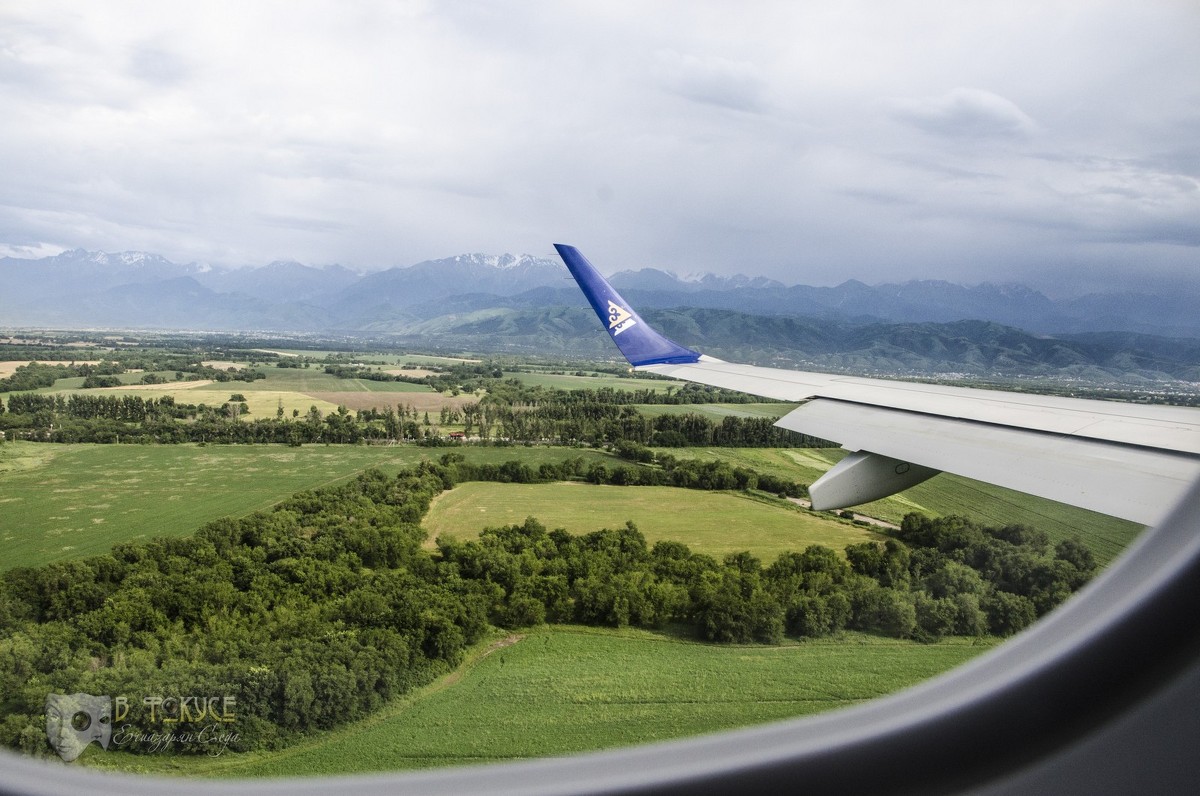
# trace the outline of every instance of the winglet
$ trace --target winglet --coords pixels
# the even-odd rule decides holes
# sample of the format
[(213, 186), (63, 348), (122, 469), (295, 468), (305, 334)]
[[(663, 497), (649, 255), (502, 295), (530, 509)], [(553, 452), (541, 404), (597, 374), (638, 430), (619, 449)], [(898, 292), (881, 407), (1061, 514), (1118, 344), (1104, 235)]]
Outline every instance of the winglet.
[(553, 244), (624, 357), (635, 367), (656, 364), (679, 364), (697, 362), (701, 355), (666, 338), (648, 325), (575, 247), (562, 244)]

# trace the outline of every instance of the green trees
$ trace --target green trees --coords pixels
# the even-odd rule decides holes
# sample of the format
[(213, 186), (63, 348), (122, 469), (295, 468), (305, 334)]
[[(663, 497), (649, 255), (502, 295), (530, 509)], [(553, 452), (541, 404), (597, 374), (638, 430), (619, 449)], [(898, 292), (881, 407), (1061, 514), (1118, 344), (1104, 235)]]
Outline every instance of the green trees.
[[(0, 742), (35, 753), (46, 751), (41, 712), (46, 693), (146, 694), (187, 688), (237, 698), (241, 748), (274, 748), (297, 736), (353, 720), (455, 666), (490, 627), (519, 628), (551, 621), (653, 628), (669, 626), (713, 642), (777, 643), (785, 637), (817, 637), (848, 629), (930, 641), (944, 635), (1010, 634), (1026, 626), (1089, 578), (1096, 566), (1081, 544), (1064, 541), (1053, 548), (1030, 529), (979, 527), (959, 518), (907, 517), (897, 539), (849, 546), (844, 557), (816, 545), (766, 564), (746, 552), (717, 561), (678, 542), (660, 541), (650, 548), (634, 524), (577, 535), (547, 529), (535, 520), (485, 530), (474, 540), (440, 539), (427, 551), (420, 522), (435, 495), (464, 479), (485, 477), (518, 482), (580, 475), (583, 460), (541, 465), (536, 472), (524, 464), (474, 465), (453, 453), (390, 476), (371, 469), (345, 484), (296, 494), (267, 512), (210, 523), (192, 536), (118, 545), (108, 554), (8, 572), (0, 576), (0, 691), (6, 700)], [(628, 467), (628, 474), (686, 472), (695, 483), (718, 487), (745, 477), (727, 468), (675, 464), (669, 469)], [(132, 716), (136, 728), (154, 730), (146, 716)]]
[[(46, 691), (139, 694), (188, 686), (237, 697), (240, 718), (262, 734), (243, 734), (243, 744), (270, 746), (294, 733), (329, 727), (361, 716), (389, 697), (417, 686), (460, 660), (463, 650), (487, 627), (484, 610), (459, 580), (438, 578), (435, 562), (419, 547), (424, 534), (404, 517), (421, 517), (442, 484), (435, 467), (406, 471), (393, 479), (371, 471), (345, 485), (298, 495), (268, 513), (212, 523), (193, 536), (117, 546), (111, 554), (6, 573), (0, 580), (4, 611), (0, 627), (0, 684), (14, 716), (0, 727), (5, 744), (21, 747), (28, 727), (37, 725)], [(147, 717), (133, 717), (149, 729)]]
[(1051, 552), (1046, 534), (1024, 526), (982, 527), (956, 516), (932, 520), (915, 513), (905, 517), (897, 537), (916, 548), (911, 556), (910, 575), (923, 596), (916, 603), (921, 636), (933, 639), (945, 634), (963, 634), (979, 628), (1000, 636), (1016, 633), (1059, 604), (1093, 576), (1097, 568), (1091, 553), (1076, 539), (1062, 541)]

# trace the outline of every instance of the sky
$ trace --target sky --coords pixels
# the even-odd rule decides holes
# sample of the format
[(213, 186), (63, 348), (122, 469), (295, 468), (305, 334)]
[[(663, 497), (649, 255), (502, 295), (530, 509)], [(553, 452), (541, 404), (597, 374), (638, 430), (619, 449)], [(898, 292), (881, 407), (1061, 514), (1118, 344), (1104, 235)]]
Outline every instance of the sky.
[(471, 252), (553, 255), (552, 242), (574, 243), (605, 273), (634, 268), (769, 276), (792, 285), (943, 279), (964, 283), (1024, 282), (1056, 298), (1100, 290), (1200, 290), (1200, 4), (1187, 0), (1040, 0), (1036, 2), (391, 2), (20, 2), (1, 0), (0, 25), (0, 255), (36, 257), (71, 249), (156, 252), (176, 261), (243, 267), (283, 259), (375, 270)]

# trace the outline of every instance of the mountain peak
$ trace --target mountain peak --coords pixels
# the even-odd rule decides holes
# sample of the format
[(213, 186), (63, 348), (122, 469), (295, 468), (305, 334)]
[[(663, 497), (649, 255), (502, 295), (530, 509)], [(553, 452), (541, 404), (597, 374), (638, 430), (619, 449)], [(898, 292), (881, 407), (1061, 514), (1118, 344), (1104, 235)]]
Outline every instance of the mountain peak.
[(110, 268), (123, 267), (127, 268), (148, 265), (156, 266), (165, 264), (170, 265), (169, 261), (160, 255), (139, 251), (129, 251), (114, 253), (110, 253), (99, 250), (91, 251), (81, 248), (68, 250), (48, 259), (55, 262), (86, 263)]
[[(554, 262), (545, 258), (540, 258), (527, 254), (515, 255), (508, 253), (497, 255), (492, 255), (481, 253), (471, 253), (469, 254), (461, 254), (447, 259), (456, 263), (464, 263), (483, 266), (499, 270), (508, 270), (533, 265), (542, 265)], [(445, 262), (443, 261), (430, 261), (434, 262)]]
[[(402, 267), (364, 273), (335, 265), (315, 267), (284, 259), (259, 267), (227, 268), (200, 263), (176, 264), (156, 254), (138, 251), (110, 253), (79, 248), (36, 259), (0, 257), (6, 286), (0, 292), (0, 316), (10, 323), (45, 325), (79, 322), (135, 325), (164, 318), (127, 303), (96, 309), (94, 295), (114, 289), (114, 296), (132, 288), (151, 307), (154, 284), (163, 287), (159, 308), (170, 306), (178, 323), (199, 328), (260, 328), (262, 313), (276, 307), (281, 323), (297, 328), (357, 329), (380, 306), (393, 313), (415, 308), (461, 307), (466, 308), (577, 306), (583, 302), (559, 260), (525, 254), (465, 253)], [(1063, 302), (1020, 284), (961, 285), (943, 280), (920, 280), (871, 286), (852, 278), (835, 287), (789, 286), (762, 277), (698, 275), (688, 277), (652, 268), (615, 273), (612, 282), (645, 309), (691, 307), (736, 311), (755, 315), (852, 319), (856, 322), (949, 323), (976, 318), (1045, 333), (1122, 330), (1191, 337), (1200, 336), (1200, 327), (1185, 296), (1099, 295)], [(202, 288), (206, 299), (185, 312), (178, 301)]]

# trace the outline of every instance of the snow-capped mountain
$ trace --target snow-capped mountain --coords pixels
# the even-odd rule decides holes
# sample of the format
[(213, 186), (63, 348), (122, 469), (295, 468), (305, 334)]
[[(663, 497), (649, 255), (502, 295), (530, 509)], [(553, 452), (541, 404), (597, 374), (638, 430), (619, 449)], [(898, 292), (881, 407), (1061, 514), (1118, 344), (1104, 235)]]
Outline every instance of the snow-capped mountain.
[[(97, 253), (78, 249), (39, 259), (0, 258), (0, 325), (212, 328), (293, 331), (392, 329), (407, 324), (501, 308), (520, 310), (584, 306), (584, 300), (559, 260), (527, 255), (472, 253), (362, 274), (337, 265), (319, 268), (292, 261), (277, 261), (264, 266), (234, 269), (198, 263), (178, 264), (148, 252)], [(872, 286), (851, 279), (835, 287), (789, 286), (764, 277), (701, 275), (682, 276), (646, 267), (613, 275), (612, 281), (630, 301), (647, 310), (692, 307), (762, 315), (837, 319), (861, 322), (952, 322), (965, 319), (993, 321), (1041, 333), (1119, 331), (1200, 337), (1200, 323), (1192, 296), (1090, 296), (1058, 302), (1022, 285), (963, 285), (929, 280)]]

